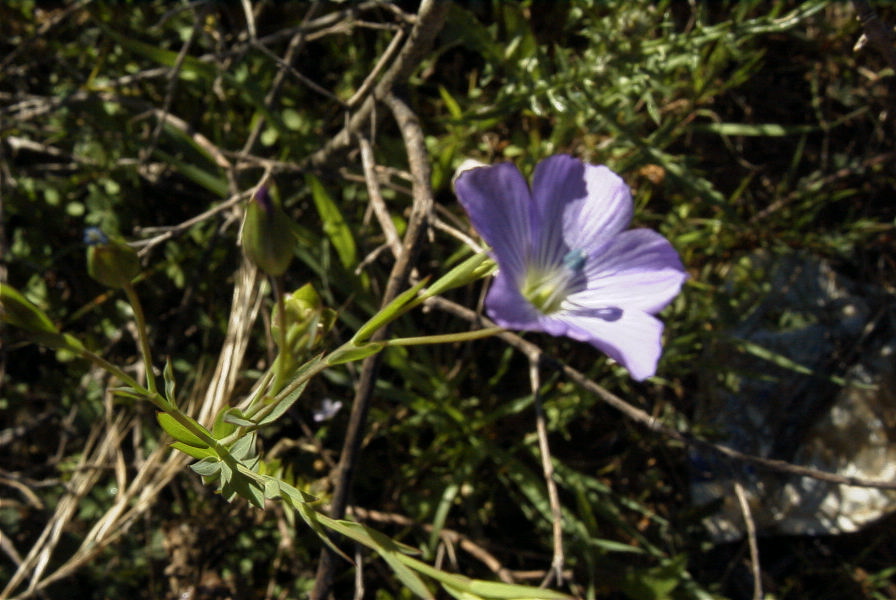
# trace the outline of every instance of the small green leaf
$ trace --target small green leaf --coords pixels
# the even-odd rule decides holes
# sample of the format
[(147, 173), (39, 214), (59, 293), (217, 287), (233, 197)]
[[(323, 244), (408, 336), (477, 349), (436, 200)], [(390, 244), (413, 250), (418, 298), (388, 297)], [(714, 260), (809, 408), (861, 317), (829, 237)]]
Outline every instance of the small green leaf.
[[(308, 526), (317, 533), (319, 537), (332, 551), (346, 560), (349, 564), (355, 564), (351, 557), (345, 553), (330, 539), (328, 530), (321, 522), (322, 519), (329, 521), (333, 520), (319, 513), (306, 502), (296, 503), (294, 501), (290, 503), (299, 513)], [(286, 496), (292, 499), (292, 494)]]
[(343, 346), (332, 353), (327, 357), (327, 364), (332, 366), (360, 360), (379, 352), (386, 346), (382, 343), (372, 342), (368, 342), (361, 345), (353, 347), (347, 347)]
[(264, 509), (264, 489), (252, 479), (238, 472), (231, 479), (223, 484), (221, 490), (222, 494), (230, 501), (235, 494), (247, 500), (252, 504), (259, 508)]
[(308, 494), (281, 480), (276, 480), (277, 483), (280, 489), (280, 497), (289, 500), (291, 504), (298, 506), (299, 504), (303, 504), (315, 502), (318, 499)]
[(237, 440), (229, 450), (230, 454), (237, 460), (242, 461), (251, 456), (254, 456), (256, 436), (254, 433), (248, 433)]
[(40, 309), (28, 300), (19, 292), (3, 282), (0, 286), (0, 320), (34, 333), (58, 334), (59, 331), (44, 311)]
[(377, 313), (355, 333), (351, 341), (357, 344), (367, 340), (378, 330), (401, 315), (411, 301), (415, 299), (420, 290), (428, 283), (428, 279), (426, 277), (411, 288), (400, 294)]
[(21, 293), (5, 283), (0, 283), (0, 322), (5, 322), (25, 330), (33, 342), (54, 349), (66, 349), (77, 354), (84, 350), (83, 344), (76, 338), (70, 334), (62, 334), (43, 311), (24, 297)]
[(453, 119), (461, 119), (463, 116), (463, 112), (456, 100), (452, 97), (445, 87), (439, 85), (439, 93), (449, 113)]
[(539, 588), (531, 586), (479, 580), (474, 580), (469, 583), (468, 589), (471, 593), (488, 598), (505, 600), (525, 598), (535, 600), (570, 600), (571, 596), (548, 589)]
[(224, 197), (228, 196), (228, 184), (225, 178), (209, 171), (201, 168), (192, 163), (178, 159), (176, 156), (167, 153), (157, 148), (155, 148), (153, 153), (184, 176), (217, 196)]
[[(321, 356), (316, 356), (299, 367), (293, 376), (283, 389), (290, 391), (284, 395), (282, 391), (279, 395), (268, 404), (253, 412), (253, 414), (263, 414), (258, 420), (258, 425), (262, 426), (273, 422), (280, 418), (299, 398), (310, 380), (310, 375), (318, 371), (322, 363)], [(293, 387), (296, 381), (301, 382)]]
[(224, 463), (216, 458), (209, 457), (202, 459), (198, 462), (190, 465), (190, 468), (203, 477), (214, 477), (219, 474)]
[(163, 373), (163, 377), (165, 385), (165, 396), (170, 403), (175, 404), (176, 382), (172, 363), (171, 363), (170, 357), (166, 359), (166, 364)]
[(389, 565), (404, 585), (419, 597), (424, 598), (434, 598), (430, 590), (415, 571), (405, 563), (404, 559), (409, 552), (416, 553), (416, 549), (409, 547), (394, 540), (378, 531), (359, 523), (339, 520), (340, 521), (330, 520), (328, 524), (331, 528), (354, 540), (367, 546), (376, 551)]
[(274, 422), (282, 416), (295, 402), (301, 395), (307, 386), (308, 381), (304, 381), (287, 395), (287, 396), (276, 402), (276, 406), (267, 414), (259, 420), (258, 425), (261, 426)]
[(491, 260), (486, 252), (480, 252), (463, 261), (437, 280), (422, 294), (421, 298), (427, 298), (439, 295), (450, 289), (464, 285), (491, 273), (496, 268), (496, 264)]
[(281, 493), (279, 484), (276, 479), (271, 477), (265, 476), (264, 479), (264, 497), (268, 499), (276, 499), (281, 497)]
[(180, 451), (192, 457), (200, 460), (208, 458), (217, 460), (218, 458), (214, 450), (210, 448), (198, 448), (179, 442), (173, 442), (170, 446), (175, 449)]
[(129, 386), (123, 386), (121, 387), (111, 388), (110, 391), (115, 395), (135, 400), (140, 400), (144, 398), (146, 392)]
[(233, 479), (234, 471), (228, 463), (224, 461), (219, 461), (219, 470), (221, 478), (222, 486), (226, 485)]
[[(232, 408), (228, 408), (218, 414), (215, 420), (212, 430), (212, 435), (216, 440), (220, 440), (226, 437), (235, 431), (238, 425), (227, 421), (227, 414), (234, 410), (239, 411), (235, 407)], [(240, 415), (243, 415), (240, 410)]]
[(222, 420), (223, 422), (242, 427), (252, 427), (257, 424), (253, 421), (246, 419), (243, 412), (239, 408), (233, 407), (226, 410), (223, 415)]
[[(157, 420), (163, 429), (176, 440), (191, 446), (198, 448), (208, 448), (209, 444), (204, 441), (172, 416), (168, 413), (160, 412), (157, 415)], [(197, 428), (204, 429), (198, 422), (190, 419)]]
[(620, 588), (628, 597), (640, 600), (651, 600), (669, 598), (671, 593), (677, 588), (684, 578), (686, 563), (684, 555), (680, 555), (665, 560), (658, 566), (647, 568), (633, 568), (623, 574), (620, 584)]

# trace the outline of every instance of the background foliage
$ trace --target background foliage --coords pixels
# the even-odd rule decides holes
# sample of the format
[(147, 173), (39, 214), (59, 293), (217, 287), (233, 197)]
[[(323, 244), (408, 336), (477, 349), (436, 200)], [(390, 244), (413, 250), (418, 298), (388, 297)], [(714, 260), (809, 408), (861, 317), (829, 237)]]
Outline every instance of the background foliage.
[[(357, 145), (320, 155), (362, 103), (354, 98), (381, 59), (394, 61), (389, 42), (410, 30), (417, 3), (257, 2), (251, 27), (240, 3), (73, 2), (62, 5), (23, 1), (0, 7), (0, 103), (3, 278), (112, 361), (139, 368), (127, 303), (86, 277), (81, 230), (94, 224), (139, 244), (145, 270), (137, 287), (150, 314), (155, 356), (171, 356), (181, 387), (197, 406), (215, 383), (215, 367), (233, 329), (231, 298), (240, 276), (240, 194), (270, 175), (295, 222), (301, 247), (286, 279), (291, 290), (310, 282), (340, 317), (326, 344), (336, 346), (377, 309), (392, 261), (370, 210)], [(668, 340), (658, 377), (639, 385), (593, 350), (571, 341), (529, 336), (547, 351), (668, 425), (687, 430), (700, 389), (697, 365), (723, 324), (734, 323), (763, 282), (737, 269), (745, 255), (804, 250), (892, 293), (894, 236), (893, 72), (873, 49), (852, 50), (862, 30), (850, 4), (788, 1), (706, 3), (569, 1), (451, 3), (440, 33), (410, 76), (393, 87), (419, 117), (428, 150), (439, 222), (472, 234), (449, 186), (452, 173), (462, 159), (513, 160), (527, 173), (546, 155), (565, 151), (620, 171), (636, 193), (636, 225), (657, 228), (674, 243), (693, 279), (664, 316)], [(26, 344), (17, 331), (3, 331), (0, 447), (0, 582), (9, 580), (45, 530), (57, 538), (38, 579), (61, 568), (65, 576), (46, 587), (46, 597), (162, 598), (192, 586), (205, 598), (300, 597), (313, 582), (320, 542), (307, 531), (292, 528), (275, 505), (263, 512), (217, 497), (181, 464), (165, 476), (147, 460), (165, 442), (149, 407), (111, 400), (104, 377), (68, 355)], [(551, 515), (540, 464), (526, 359), (497, 339), (472, 344), (390, 349), (380, 372), (351, 501), (357, 517), (377, 525), (447, 568), (476, 577), (538, 582), (551, 560)], [(564, 513), (568, 591), (586, 598), (748, 598), (753, 591), (745, 541), (714, 546), (700, 526), (701, 513), (689, 502), (685, 448), (630, 421), (555, 373), (544, 373), (544, 401)], [(896, 598), (891, 576), (896, 545), (890, 519), (876, 528), (847, 536), (759, 540), (765, 590), (776, 598)], [(348, 412), (317, 423), (313, 412), (327, 398), (350, 402), (358, 372), (350, 366), (315, 380), (291, 415), (262, 439), (297, 481), (326, 500)], [(381, 105), (360, 132), (373, 143), (383, 194), (400, 233), (410, 204), (407, 152), (389, 112)], [(268, 296), (233, 299), (251, 319), (229, 398), (244, 396), (271, 357)], [(462, 243), (438, 226), (415, 265), (421, 275), (442, 273), (462, 256)], [(394, 334), (406, 336), (461, 330), (469, 325), (435, 309), (398, 322)], [(361, 557), (368, 598), (407, 598), (382, 563)], [(117, 497), (140, 476), (163, 483), (152, 496)], [(451, 300), (477, 308), (483, 285), (450, 292)], [(340, 564), (336, 598), (354, 593), (353, 569)], [(881, 4), (880, 19), (893, 24), (896, 13)], [(126, 520), (114, 511), (140, 508)], [(85, 539), (100, 545), (87, 557)]]

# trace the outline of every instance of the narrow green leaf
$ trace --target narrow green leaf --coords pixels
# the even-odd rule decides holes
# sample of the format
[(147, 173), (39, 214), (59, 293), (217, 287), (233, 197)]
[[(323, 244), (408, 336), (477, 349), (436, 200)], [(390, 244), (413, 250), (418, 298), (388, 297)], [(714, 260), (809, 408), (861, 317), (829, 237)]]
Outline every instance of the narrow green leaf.
[(264, 495), (266, 499), (279, 499), (281, 496), (281, 490), (278, 482), (274, 477), (264, 476)]
[(118, 396), (135, 400), (140, 400), (144, 398), (146, 392), (129, 386), (122, 386), (109, 389), (112, 393)]
[(212, 173), (199, 167), (194, 164), (183, 161), (174, 156), (156, 148), (153, 153), (157, 155), (168, 164), (172, 166), (183, 175), (192, 181), (218, 196), (225, 197), (228, 195), (228, 185), (226, 179), (221, 176)]
[[(231, 501), (233, 497), (237, 495), (245, 499), (255, 506), (259, 508), (263, 509), (265, 499), (263, 486), (259, 484), (252, 479), (237, 471), (231, 478), (222, 485), (221, 492), (224, 497)], [(225, 470), (222, 469), (222, 475)]]
[(84, 350), (83, 344), (76, 338), (70, 334), (60, 333), (58, 329), (43, 311), (24, 297), (21, 293), (7, 284), (0, 282), (0, 322), (8, 323), (26, 331), (33, 342), (54, 349), (65, 349), (78, 353)]
[[(319, 519), (329, 528), (364, 545), (372, 548), (377, 545), (386, 545), (405, 554), (419, 554), (419, 551), (415, 548), (392, 539), (377, 531), (361, 523), (339, 519), (334, 519), (320, 514)], [(388, 539), (388, 543), (384, 542)]]
[[(258, 425), (262, 426), (273, 422), (280, 418), (298, 399), (306, 387), (311, 376), (322, 364), (322, 359), (319, 355), (300, 366), (288, 383), (284, 386), (283, 390), (291, 390), (285, 394), (281, 393), (272, 401), (273, 407), (269, 404), (254, 412), (254, 414), (263, 414), (258, 420)], [(299, 381), (298, 385), (294, 384)]]
[[(168, 413), (160, 412), (157, 415), (157, 419), (162, 428), (172, 437), (176, 440), (191, 446), (198, 448), (209, 448), (208, 444), (184, 426)], [(197, 422), (192, 421), (197, 427), (202, 428)]]
[[(317, 533), (319, 537), (332, 551), (343, 558), (351, 564), (355, 564), (353, 560), (337, 546), (329, 537), (329, 533), (319, 519), (323, 516), (307, 503), (303, 502), (296, 503), (291, 501), (292, 505), (302, 517), (308, 526)], [(290, 495), (286, 497), (293, 498)]]
[(259, 420), (258, 425), (263, 426), (274, 422), (280, 418), (297, 400), (301, 395), (307, 386), (308, 381), (304, 381), (282, 399), (278, 401), (275, 407), (267, 414)]
[(474, 580), (470, 582), (468, 590), (474, 594), (492, 599), (508, 600), (513, 599), (552, 600), (570, 600), (571, 596), (557, 591), (529, 586), (479, 580)]
[(291, 504), (297, 505), (314, 502), (318, 499), (308, 494), (281, 480), (276, 480), (281, 492), (280, 496), (285, 499), (289, 500)]
[(842, 377), (814, 370), (796, 362), (784, 355), (769, 349), (759, 344), (741, 339), (732, 339), (733, 343), (743, 351), (774, 364), (780, 367), (803, 375), (814, 376), (827, 380), (839, 386), (845, 386), (849, 383)]
[(224, 463), (217, 459), (209, 457), (202, 459), (198, 462), (190, 465), (190, 469), (204, 477), (213, 477), (219, 474)]
[(220, 440), (228, 436), (236, 430), (237, 425), (226, 420), (227, 415), (232, 411), (237, 410), (241, 416), (242, 412), (233, 407), (220, 411), (215, 420), (212, 430), (212, 435), (216, 440)]
[(449, 113), (453, 119), (461, 119), (463, 116), (463, 112), (456, 100), (452, 97), (445, 87), (440, 85), (439, 88), (439, 93)]
[(411, 569), (402, 563), (396, 554), (383, 548), (374, 548), (392, 569), (404, 586), (421, 598), (431, 599), (435, 598), (430, 590), (419, 576)]
[(124, 47), (134, 52), (142, 55), (162, 65), (173, 67), (180, 61), (181, 77), (186, 79), (194, 78), (198, 75), (209, 81), (213, 81), (218, 71), (214, 64), (202, 62), (189, 55), (181, 56), (176, 52), (164, 49), (152, 44), (148, 44), (132, 38), (119, 34), (110, 28), (103, 27), (105, 33), (117, 40)]
[(521, 600), (525, 599), (540, 600), (572, 600), (569, 595), (557, 591), (530, 586), (487, 581), (471, 579), (464, 576), (443, 571), (407, 555), (403, 555), (400, 560), (415, 570), (438, 581), (444, 586), (460, 594), (468, 594), (455, 597), (480, 597), (504, 600)]
[(217, 460), (218, 458), (214, 450), (210, 448), (198, 448), (179, 442), (173, 442), (170, 446), (175, 449), (180, 451), (192, 457), (200, 460), (208, 458)]
[(703, 123), (693, 125), (693, 131), (706, 132), (726, 136), (761, 137), (781, 137), (805, 133), (810, 133), (819, 129), (821, 127), (800, 125), (796, 126), (785, 126), (773, 123), (765, 124), (721, 123)]
[(427, 298), (439, 295), (450, 289), (464, 285), (487, 275), (496, 269), (496, 264), (491, 260), (486, 252), (480, 252), (468, 258), (437, 280), (422, 293), (421, 298)]
[(232, 447), (228, 449), (230, 453), (237, 461), (242, 461), (249, 457), (254, 455), (255, 450), (256, 434), (253, 432), (244, 435), (234, 443)]
[(264, 509), (265, 503), (264, 490), (256, 485), (252, 484), (247, 484), (246, 487), (248, 494), (242, 495), (258, 508)]
[(28, 300), (14, 288), (5, 283), (0, 283), (0, 320), (33, 333), (59, 334), (59, 330), (42, 310)]
[(451, 596), (457, 600), (483, 600), (482, 598), (474, 596), (463, 590), (458, 589), (454, 587), (444, 583), (442, 583), (443, 589), (448, 592)]
[(170, 403), (175, 404), (176, 382), (173, 367), (169, 356), (166, 360), (166, 364), (163, 371), (163, 377), (165, 385), (165, 397)]
[(381, 351), (386, 346), (382, 343), (372, 342), (368, 342), (354, 347), (347, 347), (343, 346), (332, 353), (327, 357), (327, 363), (332, 366), (362, 360)]
[(379, 329), (387, 324), (402, 314), (406, 307), (417, 295), (422, 288), (428, 283), (428, 279), (423, 279), (412, 287), (399, 295), (377, 313), (355, 333), (351, 341), (357, 344), (367, 340)]
[(350, 229), (343, 217), (338, 207), (320, 181), (314, 175), (308, 174), (307, 181), (311, 191), (314, 203), (322, 222), (324, 230), (336, 250), (341, 262), (344, 267), (349, 268), (356, 264), (356, 245)]
[(244, 413), (239, 408), (233, 407), (226, 410), (223, 415), (222, 420), (223, 422), (242, 427), (251, 427), (256, 425), (255, 422), (245, 418)]
[(219, 461), (219, 470), (221, 478), (222, 486), (227, 485), (233, 479), (234, 471), (228, 463), (224, 461)]
[(427, 542), (429, 550), (435, 548), (439, 542), (439, 537), (445, 524), (448, 515), (460, 490), (459, 484), (449, 484), (442, 493), (431, 524), (432, 529)]
[(362, 524), (348, 521), (330, 519), (326, 522), (333, 529), (352, 539), (373, 549), (383, 558), (406, 587), (421, 598), (434, 598), (430, 590), (416, 572), (403, 561), (408, 552), (416, 552), (416, 550), (398, 542), (381, 533)]

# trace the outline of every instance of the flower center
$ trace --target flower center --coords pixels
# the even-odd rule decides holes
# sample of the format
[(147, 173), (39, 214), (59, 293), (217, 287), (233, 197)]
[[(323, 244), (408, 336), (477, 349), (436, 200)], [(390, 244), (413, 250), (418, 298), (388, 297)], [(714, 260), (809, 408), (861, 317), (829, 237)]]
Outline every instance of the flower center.
[(564, 257), (562, 264), (545, 267), (530, 265), (527, 270), (520, 289), (521, 294), (536, 308), (544, 314), (550, 314), (560, 310), (562, 303), (573, 290), (578, 275), (582, 272), (587, 256), (581, 249), (570, 250)]

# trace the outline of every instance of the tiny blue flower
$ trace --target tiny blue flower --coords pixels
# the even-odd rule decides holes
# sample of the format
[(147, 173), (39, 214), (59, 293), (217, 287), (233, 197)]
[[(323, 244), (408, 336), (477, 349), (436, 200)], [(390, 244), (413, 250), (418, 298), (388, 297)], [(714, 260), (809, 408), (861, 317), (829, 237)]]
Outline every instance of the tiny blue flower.
[(88, 246), (109, 244), (109, 239), (99, 227), (93, 226), (88, 226), (83, 231), (83, 243)]
[(322, 422), (332, 419), (339, 411), (344, 404), (340, 401), (325, 397), (318, 408), (314, 410), (312, 415), (315, 422)]
[(477, 231), (490, 246), (499, 269), (485, 302), (488, 315), (500, 326), (510, 329), (546, 332), (588, 342), (624, 366), (639, 381), (654, 375), (661, 352), (662, 322), (655, 317), (678, 294), (687, 276), (676, 251), (664, 237), (649, 229), (626, 230), (632, 218), (633, 204), (630, 191), (620, 177), (604, 166), (590, 165), (565, 154), (545, 158), (535, 169), (531, 190), (519, 170), (511, 163), (482, 166), (462, 165), (455, 179), (455, 191)]

